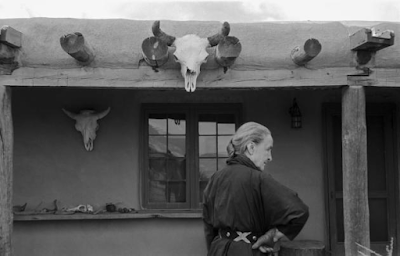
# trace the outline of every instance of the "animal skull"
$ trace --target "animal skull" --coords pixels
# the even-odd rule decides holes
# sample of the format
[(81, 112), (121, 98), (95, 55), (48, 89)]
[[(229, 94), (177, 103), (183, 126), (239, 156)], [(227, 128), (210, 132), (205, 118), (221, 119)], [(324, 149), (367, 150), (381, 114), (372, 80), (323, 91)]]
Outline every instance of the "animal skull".
[(200, 66), (207, 61), (208, 53), (205, 48), (216, 46), (224, 37), (228, 36), (230, 29), (230, 24), (225, 21), (220, 32), (208, 38), (200, 38), (199, 36), (192, 34), (186, 35), (177, 39), (174, 37), (167, 34), (160, 29), (160, 21), (155, 21), (153, 24), (152, 29), (154, 36), (160, 40), (160, 41), (176, 48), (174, 55), (176, 61), (180, 63), (181, 67), (181, 73), (185, 80), (185, 88), (187, 92), (194, 92), (196, 88), (196, 81), (200, 71)]
[(82, 205), (75, 206), (77, 207), (67, 208), (62, 209), (67, 212), (76, 212), (89, 213), (93, 213), (93, 209), (94, 210), (92, 206), (90, 205), (84, 205), (80, 204)]
[(83, 110), (78, 114), (73, 113), (67, 110), (63, 109), (64, 113), (76, 121), (75, 127), (78, 131), (82, 133), (84, 145), (87, 151), (93, 151), (93, 144), (96, 137), (96, 131), (99, 129), (98, 120), (106, 116), (110, 112), (110, 107), (102, 112), (97, 113), (93, 110)]

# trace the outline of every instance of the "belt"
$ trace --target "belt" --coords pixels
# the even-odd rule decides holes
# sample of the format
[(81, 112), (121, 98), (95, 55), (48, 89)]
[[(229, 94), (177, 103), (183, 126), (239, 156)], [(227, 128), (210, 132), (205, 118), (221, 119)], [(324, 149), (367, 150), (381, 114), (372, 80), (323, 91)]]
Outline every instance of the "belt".
[(226, 238), (236, 242), (242, 241), (249, 244), (254, 244), (261, 235), (253, 232), (246, 232), (236, 231), (229, 229), (219, 229), (219, 233), (220, 237)]

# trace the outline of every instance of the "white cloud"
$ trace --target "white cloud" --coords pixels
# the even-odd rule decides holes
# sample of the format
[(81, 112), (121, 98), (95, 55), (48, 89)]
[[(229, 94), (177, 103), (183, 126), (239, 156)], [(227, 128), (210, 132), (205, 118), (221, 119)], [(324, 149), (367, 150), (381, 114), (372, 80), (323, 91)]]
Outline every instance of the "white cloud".
[[(100, 1), (86, 0), (8, 0), (0, 0), (0, 18), (59, 17), (101, 19), (119, 18), (130, 19), (146, 19), (150, 20), (159, 19), (184, 20), (221, 20), (220, 16), (222, 15), (231, 22), (247, 22), (271, 20), (287, 20), (296, 21), (303, 20), (320, 21), (345, 20), (386, 21), (395, 21), (400, 22), (400, 0), (298, 0), (223, 0), (157, 0), (153, 1), (137, 0), (104, 0)], [(222, 12), (221, 7), (230, 13)]]

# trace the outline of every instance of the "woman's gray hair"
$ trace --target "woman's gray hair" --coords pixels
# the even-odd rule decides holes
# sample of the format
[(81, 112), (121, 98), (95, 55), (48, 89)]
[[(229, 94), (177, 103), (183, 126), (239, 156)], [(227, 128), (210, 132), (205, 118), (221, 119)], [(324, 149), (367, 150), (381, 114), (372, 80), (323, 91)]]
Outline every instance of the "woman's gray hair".
[(270, 130), (266, 127), (258, 123), (254, 122), (247, 122), (240, 126), (228, 144), (227, 149), (228, 157), (232, 157), (237, 154), (244, 154), (247, 148), (247, 146), (251, 141), (257, 144), (261, 142), (267, 135), (271, 135)]

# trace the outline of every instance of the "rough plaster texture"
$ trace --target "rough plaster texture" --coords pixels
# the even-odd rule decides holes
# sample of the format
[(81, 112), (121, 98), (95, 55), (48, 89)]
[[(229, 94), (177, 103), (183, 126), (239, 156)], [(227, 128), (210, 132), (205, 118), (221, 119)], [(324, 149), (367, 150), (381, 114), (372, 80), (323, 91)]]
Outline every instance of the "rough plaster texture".
[[(197, 103), (230, 102), (243, 104), (244, 119), (257, 121), (269, 127), (275, 139), (272, 162), (268, 170), (280, 181), (297, 192), (310, 207), (311, 217), (298, 239), (314, 239), (325, 241), (326, 226), (325, 222), (321, 127), (320, 103), (330, 95), (340, 95), (340, 90), (324, 91), (233, 91), (228, 94), (223, 91), (200, 91), (195, 94), (188, 94), (183, 91), (171, 91), (166, 98), (164, 92), (155, 91), (51, 88), (13, 88), (13, 113), (15, 134), (14, 173), (14, 204), (28, 203), (28, 210), (37, 207), (39, 203), (43, 202), (40, 207), (49, 207), (53, 199), (59, 199), (61, 206), (72, 206), (82, 203), (99, 207), (108, 202), (119, 202), (130, 207), (140, 209), (139, 125), (140, 103), (175, 102)], [(132, 220), (103, 220), (16, 222), (13, 238), (16, 255), (47, 256), (80, 255), (206, 255), (201, 219), (186, 220), (134, 219)], [(84, 149), (80, 133), (75, 130), (73, 121), (61, 111), (62, 107), (75, 111), (84, 108), (104, 109), (108, 106), (112, 107), (109, 115), (100, 121), (100, 128), (94, 144), (94, 151), (88, 152)], [(304, 128), (300, 130), (290, 130), (290, 117), (287, 111), (295, 95), (298, 99), (300, 106), (304, 112)]]
[[(62, 35), (80, 31), (94, 50), (97, 57), (88, 67), (119, 68), (137, 69), (146, 63), (138, 64), (142, 57), (141, 45), (143, 40), (152, 35), (151, 28), (153, 21), (142, 21), (115, 19), (108, 20), (36, 18), (29, 19), (0, 19), (0, 26), (8, 25), (23, 33), (20, 61), (22, 67), (72, 68), (77, 66), (76, 61), (62, 50), (59, 40)], [(377, 22), (373, 23), (369, 22), (267, 22), (263, 23), (232, 23), (230, 35), (239, 38), (242, 45), (242, 52), (234, 65), (234, 69), (292, 69), (297, 67), (290, 58), (290, 52), (297, 46), (302, 47), (307, 39), (314, 38), (320, 41), (322, 48), (321, 53), (307, 65), (311, 68), (338, 67), (354, 66), (353, 59), (353, 53), (350, 48), (349, 36), (364, 27), (386, 30), (393, 30), (396, 35), (400, 35), (400, 23)], [(192, 21), (188, 22), (172, 21), (161, 21), (161, 29), (167, 33), (178, 37), (188, 34), (196, 34), (202, 37), (207, 37), (220, 31), (222, 22), (204, 22)], [(377, 67), (399, 67), (400, 49), (395, 41), (395, 45), (379, 51), (375, 63)], [(212, 57), (203, 65), (201, 69), (215, 69), (219, 67)], [(162, 67), (168, 69), (179, 69), (179, 64), (175, 63), (174, 58), (170, 56), (169, 61)], [(214, 48), (209, 48), (210, 54), (214, 54)], [(170, 52), (175, 51), (171, 47)]]
[[(14, 204), (28, 203), (27, 209), (35, 208), (42, 201), (41, 207), (49, 207), (53, 199), (58, 199), (62, 205), (72, 206), (82, 203), (99, 207), (108, 202), (117, 202), (140, 210), (139, 122), (140, 123), (140, 103), (242, 103), (244, 121), (254, 120), (265, 125), (272, 131), (274, 139), (273, 160), (267, 168), (275, 178), (298, 193), (310, 208), (310, 219), (297, 239), (314, 239), (328, 243), (325, 203), (322, 121), (322, 102), (334, 102), (340, 105), (341, 89), (319, 90), (283, 90), (231, 91), (227, 94), (225, 90), (199, 91), (194, 94), (189, 94), (182, 90), (165, 92), (152, 90), (124, 90), (12, 87), (12, 103), (15, 135), (14, 156)], [(132, 219), (128, 220), (78, 220), (14, 222), (13, 242), (15, 255), (49, 256), (84, 255), (146, 255), (206, 255), (201, 219)], [(109, 105), (112, 111), (101, 122), (93, 152), (88, 152), (84, 149), (80, 133), (75, 130), (73, 121), (62, 112), (61, 108), (77, 111), (83, 108), (106, 109)], [(400, 93), (393, 89), (368, 88), (367, 93), (367, 102), (400, 102)], [(303, 129), (291, 130), (288, 110), (295, 96), (303, 113)]]
[[(275, 142), (270, 170), (277, 179), (297, 192), (310, 207), (311, 217), (298, 239), (315, 239), (327, 242), (327, 227), (325, 219), (321, 114), (321, 102), (341, 102), (340, 89), (319, 91), (272, 90), (240, 91), (212, 90), (188, 94), (182, 90), (167, 91), (153, 90), (108, 90), (28, 87), (24, 88), (12, 88), (13, 119), (15, 132), (14, 161), (14, 204), (28, 203), (28, 209), (36, 207), (41, 202), (43, 207), (50, 207), (52, 200), (57, 199), (64, 207), (85, 203), (98, 207), (108, 202), (120, 202), (130, 207), (140, 209), (140, 180), (139, 151), (140, 103), (243, 103), (244, 120), (258, 121), (271, 129)], [(13, 237), (15, 255), (49, 256), (81, 255), (205, 255), (205, 247), (202, 234), (201, 220), (107, 220), (16, 222)], [(60, 48), (59, 39), (65, 33), (82, 32), (96, 53), (96, 60), (87, 67), (80, 70), (82, 80), (106, 69), (140, 69), (141, 41), (151, 35), (152, 21), (55, 19), (35, 18), (30, 19), (0, 20), (0, 25), (9, 25), (23, 33), (23, 39), (20, 57), (21, 67), (52, 69), (62, 78), (64, 72), (81, 66)], [(233, 67), (237, 70), (296, 69), (290, 58), (290, 51), (311, 37), (318, 39), (322, 45), (322, 52), (308, 64), (307, 68), (316, 69), (327, 67), (347, 67), (353, 65), (353, 54), (350, 50), (349, 35), (364, 27), (373, 27), (393, 30), (397, 36), (400, 32), (400, 23), (333, 22), (231, 24), (231, 35), (239, 38), (244, 49)], [(77, 111), (87, 107), (102, 110), (111, 106), (111, 113), (101, 121), (93, 152), (85, 152), (80, 134), (75, 130), (73, 121), (62, 112), (61, 108)], [(206, 37), (219, 31), (221, 22), (187, 22), (161, 21), (161, 27), (165, 32), (177, 36), (193, 33)], [(395, 45), (378, 52), (375, 61), (376, 67), (399, 68), (400, 49), (396, 40)], [(303, 130), (290, 130), (289, 109), (293, 97), (297, 98), (303, 113)], [(393, 90), (380, 94), (370, 93), (369, 99), (386, 102), (393, 99)], [(179, 66), (171, 57), (163, 68), (179, 70)], [(212, 57), (201, 69), (214, 69), (219, 68)], [(151, 80), (155, 77), (145, 73), (142, 78)], [(397, 94), (393, 101), (398, 102), (400, 98)]]

